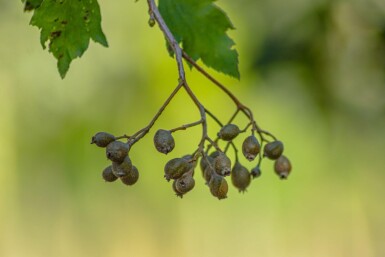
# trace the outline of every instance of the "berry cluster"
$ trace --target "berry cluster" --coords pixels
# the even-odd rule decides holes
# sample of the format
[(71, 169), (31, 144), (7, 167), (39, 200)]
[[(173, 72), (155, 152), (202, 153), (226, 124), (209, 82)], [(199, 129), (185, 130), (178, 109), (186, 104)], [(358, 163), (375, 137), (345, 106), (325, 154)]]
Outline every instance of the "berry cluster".
[(107, 167), (103, 170), (102, 175), (103, 179), (108, 182), (114, 182), (119, 178), (124, 184), (128, 185), (132, 185), (136, 183), (139, 178), (139, 174), (138, 170), (132, 163), (128, 155), (129, 149), (130, 148), (128, 144), (117, 140), (118, 138), (108, 133), (104, 132), (100, 132), (93, 136), (90, 144), (95, 144), (100, 147), (106, 148), (106, 156), (112, 163)]
[[(164, 176), (167, 181), (173, 180), (172, 187), (177, 196), (182, 197), (195, 187), (194, 172), (199, 160), (203, 177), (213, 196), (219, 199), (227, 198), (228, 188), (226, 177), (230, 175), (232, 184), (241, 192), (245, 192), (250, 184), (252, 179), (261, 176), (261, 164), (263, 157), (275, 161), (274, 170), (281, 179), (286, 179), (291, 171), (291, 164), (288, 158), (283, 155), (284, 147), (282, 142), (269, 132), (260, 128), (254, 118), (252, 111), (238, 100), (227, 88), (215, 79), (182, 50), (164, 21), (153, 0), (148, 0), (150, 19), (150, 26), (158, 24), (166, 39), (169, 52), (175, 57), (178, 71), (178, 84), (148, 125), (130, 136), (124, 135), (119, 137), (103, 132), (99, 132), (93, 137), (91, 142), (100, 147), (106, 147), (106, 157), (112, 161), (112, 165), (106, 168), (102, 174), (105, 181), (111, 182), (120, 178), (122, 182), (128, 185), (133, 185), (139, 178), (138, 170), (132, 164), (128, 154), (134, 144), (146, 136), (178, 91), (183, 88), (198, 109), (201, 120), (169, 130), (159, 129), (154, 136), (154, 145), (158, 152), (165, 154), (170, 153), (175, 147), (175, 141), (171, 133), (198, 125), (202, 125), (202, 136), (196, 150), (193, 154), (169, 160), (164, 167)], [(227, 95), (236, 106), (236, 110), (227, 123), (223, 123), (201, 103), (187, 83), (183, 60), (187, 61), (190, 66), (194, 68)], [(253, 161), (258, 157), (257, 164), (250, 171), (240, 163), (237, 148), (234, 141), (239, 135), (248, 131), (251, 133), (242, 141), (242, 153), (246, 160)], [(216, 139), (209, 138), (207, 116), (213, 119), (220, 127)], [(241, 129), (233, 122), (238, 114), (243, 114), (249, 120), (245, 128)], [(235, 163), (233, 166), (227, 154), (231, 146), (235, 154)], [(220, 147), (221, 143), (225, 143), (224, 151)], [(119, 141), (119, 139), (127, 139), (126, 143)]]
[[(251, 182), (252, 178), (258, 178), (261, 174), (260, 166), (263, 157), (270, 159), (275, 161), (274, 168), (277, 175), (282, 179), (286, 179), (289, 175), (291, 171), (291, 165), (289, 159), (282, 154), (284, 149), (283, 143), (266, 131), (257, 130), (262, 144), (266, 142), (261, 153), (262, 145), (254, 134), (255, 127), (251, 129), (251, 134), (244, 139), (242, 145), (242, 153), (246, 160), (253, 161), (258, 157), (258, 161), (255, 167), (250, 171), (239, 162), (238, 151), (233, 140), (239, 136), (239, 134), (246, 132), (250, 125), (241, 131), (238, 126), (230, 123), (221, 127), (215, 140), (208, 139), (209, 143), (204, 152), (200, 147), (191, 155), (186, 155), (182, 157), (169, 160), (164, 167), (164, 176), (167, 181), (173, 180), (172, 187), (177, 196), (181, 198), (195, 187), (194, 172), (200, 157), (200, 167), (203, 177), (213, 196), (219, 199), (223, 199), (227, 197), (228, 189), (228, 184), (225, 177), (230, 176), (233, 186), (241, 192), (245, 192)], [(136, 133), (136, 136), (125, 136), (117, 137), (105, 132), (98, 132), (92, 139), (91, 143), (96, 144), (97, 146), (106, 148), (106, 156), (113, 164), (104, 169), (102, 175), (105, 181), (112, 182), (119, 178), (125, 185), (132, 185), (136, 183), (139, 177), (138, 169), (133, 165), (128, 155), (130, 149), (134, 142), (136, 142), (140, 133)], [(185, 125), (179, 128), (169, 130), (159, 129), (154, 136), (154, 145), (157, 151), (164, 154), (170, 153), (175, 148), (175, 142), (172, 133), (183, 128), (196, 125), (201, 123), (196, 122), (191, 125)], [(235, 157), (235, 164), (232, 166), (231, 160), (227, 155), (230, 145), (234, 149)], [(226, 143), (226, 147), (223, 152), (219, 147), (220, 140)], [(269, 142), (264, 136), (264, 134), (271, 136), (274, 140)], [(117, 139), (128, 138), (127, 143), (123, 143)], [(212, 147), (216, 149), (209, 153)], [(222, 124), (216, 119), (221, 126)]]

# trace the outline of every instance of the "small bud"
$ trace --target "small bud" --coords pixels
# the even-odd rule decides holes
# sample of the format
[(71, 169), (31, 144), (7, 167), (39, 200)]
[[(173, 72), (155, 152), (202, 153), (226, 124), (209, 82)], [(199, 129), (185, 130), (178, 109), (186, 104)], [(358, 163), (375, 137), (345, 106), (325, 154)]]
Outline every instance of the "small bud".
[(261, 175), (261, 171), (260, 166), (258, 166), (254, 167), (251, 171), (251, 175), (254, 179), (260, 177)]

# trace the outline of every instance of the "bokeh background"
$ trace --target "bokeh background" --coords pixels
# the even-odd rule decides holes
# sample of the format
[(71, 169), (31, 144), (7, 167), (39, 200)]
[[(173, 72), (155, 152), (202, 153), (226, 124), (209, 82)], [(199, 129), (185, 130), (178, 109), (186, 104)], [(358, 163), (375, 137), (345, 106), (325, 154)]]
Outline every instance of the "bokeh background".
[[(174, 60), (168, 57), (160, 31), (147, 25), (147, 9), (145, 1), (100, 1), (103, 18), (103, 27), (111, 46), (107, 49), (92, 43), (83, 58), (74, 61), (65, 80), (60, 79), (54, 58), (40, 47), (38, 29), (28, 25), (31, 14), (22, 12), (22, 2), (0, 0), (0, 257), (76, 257), (93, 256), (113, 257), (128, 256), (247, 257), (251, 256), (280, 257), (338, 256), (357, 257), (385, 256), (385, 173), (385, 2), (381, 0), (289, 0), (223, 0), (217, 2), (230, 16), (238, 30), (229, 32), (237, 43), (240, 58), (241, 82), (211, 71), (253, 110), (259, 124), (279, 137), (286, 144), (285, 153), (293, 163), (293, 173), (287, 181), (280, 181), (274, 173), (271, 161), (263, 161), (261, 177), (253, 181), (247, 193), (241, 195), (231, 186), (226, 200), (219, 201), (211, 196), (198, 171), (196, 188), (182, 200), (174, 196), (170, 184), (163, 179), (163, 166), (169, 159), (194, 151), (200, 137), (200, 127), (176, 133), (176, 150), (166, 156), (157, 153), (152, 144), (152, 136), (155, 128), (172, 128), (198, 119), (198, 112), (184, 92), (179, 94), (165, 112), (150, 135), (137, 144), (130, 154), (134, 163), (140, 169), (140, 181), (131, 188), (119, 183), (107, 184), (101, 178), (101, 171), (108, 164), (103, 150), (89, 144), (91, 136), (98, 131), (108, 131), (117, 135), (132, 133), (146, 125), (178, 82)], [(196, 72), (187, 72), (190, 84), (203, 103), (225, 121), (235, 108), (229, 99)], [(219, 128), (211, 122), (210, 132), (213, 136)], [(242, 161), (250, 168), (252, 164)]]

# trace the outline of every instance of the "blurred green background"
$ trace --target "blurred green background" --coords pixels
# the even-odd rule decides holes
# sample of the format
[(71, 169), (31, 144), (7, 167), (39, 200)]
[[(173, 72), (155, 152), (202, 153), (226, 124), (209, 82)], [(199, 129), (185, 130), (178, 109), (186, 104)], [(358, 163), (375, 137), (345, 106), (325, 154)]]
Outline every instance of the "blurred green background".
[[(103, 27), (111, 46), (107, 49), (92, 43), (83, 58), (74, 61), (65, 80), (60, 79), (54, 58), (40, 47), (38, 30), (28, 25), (31, 14), (22, 13), (22, 2), (0, 0), (0, 165), (0, 257), (93, 256), (113, 257), (128, 256), (142, 257), (185, 256), (189, 257), (236, 256), (292, 257), (327, 256), (385, 256), (385, 205), (383, 201), (385, 186), (385, 1), (379, 0), (323, 1), (283, 0), (224, 0), (217, 2), (230, 16), (238, 30), (229, 32), (237, 43), (242, 77), (240, 82), (211, 71), (253, 110), (259, 124), (286, 142), (285, 154), (291, 158), (294, 169), (288, 181), (280, 181), (274, 173), (271, 161), (263, 161), (261, 177), (253, 181), (247, 193), (243, 195), (230, 186), (228, 199), (219, 201), (211, 196), (198, 171), (196, 188), (182, 200), (175, 197), (169, 184), (163, 178), (163, 166), (169, 159), (193, 152), (200, 138), (200, 127), (176, 133), (176, 150), (166, 156), (157, 153), (152, 144), (152, 133), (131, 150), (131, 158), (140, 171), (140, 180), (134, 187), (127, 187), (120, 183), (107, 184), (101, 178), (101, 171), (107, 164), (103, 149), (89, 145), (91, 136), (98, 131), (107, 131), (117, 135), (133, 133), (147, 124), (177, 83), (177, 77), (174, 60), (168, 57), (160, 31), (147, 25), (147, 7), (145, 1), (100, 1), (103, 18)], [(190, 85), (206, 106), (225, 121), (235, 107), (223, 94), (193, 70), (187, 74)], [(198, 119), (198, 112), (184, 92), (178, 95), (154, 128), (172, 128)], [(214, 136), (219, 128), (211, 122), (210, 133)], [(253, 166), (243, 159), (243, 165)]]

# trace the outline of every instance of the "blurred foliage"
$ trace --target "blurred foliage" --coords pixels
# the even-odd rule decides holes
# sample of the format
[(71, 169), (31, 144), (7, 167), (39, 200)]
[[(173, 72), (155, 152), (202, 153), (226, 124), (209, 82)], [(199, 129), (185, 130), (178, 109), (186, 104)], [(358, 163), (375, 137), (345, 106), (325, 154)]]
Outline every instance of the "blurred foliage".
[[(280, 181), (273, 172), (272, 163), (264, 160), (261, 178), (253, 181), (248, 193), (240, 194), (231, 187), (228, 200), (220, 201), (211, 196), (198, 171), (196, 188), (182, 200), (173, 195), (170, 184), (163, 179), (163, 167), (168, 160), (193, 151), (198, 143), (201, 129), (177, 132), (175, 153), (165, 156), (157, 153), (152, 144), (152, 133), (137, 144), (130, 154), (140, 173), (140, 180), (134, 187), (104, 183), (101, 178), (102, 169), (108, 164), (103, 152), (90, 144), (90, 138), (96, 131), (109, 131), (118, 135), (138, 130), (148, 122), (177, 83), (175, 64), (164, 48), (164, 38), (158, 30), (149, 28), (146, 1), (100, 2), (103, 18), (103, 26), (111, 47), (107, 49), (91, 45), (88, 52), (72, 64), (72, 70), (64, 81), (58, 77), (53, 58), (41, 49), (38, 30), (28, 25), (30, 18), (23, 11), (22, 2), (0, 1), (0, 145), (0, 257), (75, 256), (118, 257), (122, 256), (197, 257), (227, 256), (302, 257), (341, 257), (385, 256), (383, 240), (385, 236), (384, 175), (385, 130), (384, 109), (384, 4), (382, 0), (358, 1), (250, 0), (222, 1), (217, 4), (229, 11), (237, 30), (230, 33), (235, 40), (240, 56), (241, 82), (213, 72), (222, 81), (252, 109), (260, 126), (272, 132), (285, 142), (285, 152), (293, 162), (293, 173), (288, 181)], [(235, 107), (220, 91), (210, 85), (196, 71), (187, 72), (188, 82), (208, 109), (225, 121)], [(156, 128), (171, 128), (196, 120), (199, 114), (183, 92), (176, 97), (157, 124)], [(275, 42), (269, 55), (265, 54), (266, 42)], [(321, 83), (325, 91), (331, 97), (317, 96)], [(214, 134), (220, 129), (212, 122), (210, 133)], [(322, 109), (328, 109), (327, 123)], [(242, 159), (242, 163), (250, 168), (251, 164)]]

